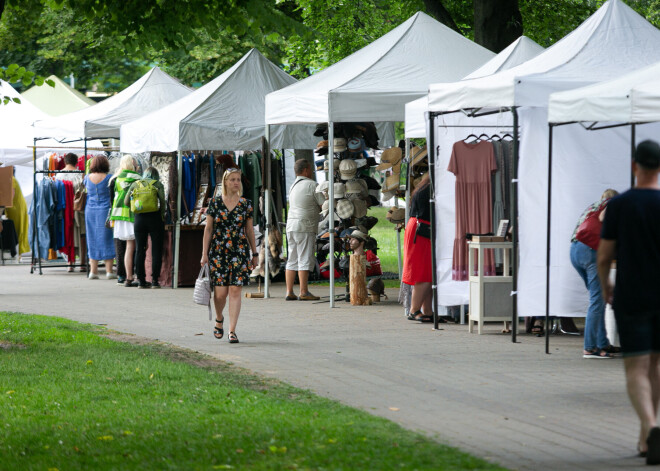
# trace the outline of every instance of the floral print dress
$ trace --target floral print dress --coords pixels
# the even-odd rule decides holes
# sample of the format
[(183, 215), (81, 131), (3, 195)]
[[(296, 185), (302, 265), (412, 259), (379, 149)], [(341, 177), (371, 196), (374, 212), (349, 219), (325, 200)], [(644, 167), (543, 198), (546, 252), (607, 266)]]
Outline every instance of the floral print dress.
[(253, 207), (249, 200), (241, 197), (236, 206), (230, 211), (225, 205), (221, 197), (217, 197), (210, 201), (206, 214), (214, 219), (214, 225), (209, 254), (210, 277), (212, 286), (248, 285), (250, 272), (249, 267), (249, 245), (244, 228), (247, 220), (252, 217)]

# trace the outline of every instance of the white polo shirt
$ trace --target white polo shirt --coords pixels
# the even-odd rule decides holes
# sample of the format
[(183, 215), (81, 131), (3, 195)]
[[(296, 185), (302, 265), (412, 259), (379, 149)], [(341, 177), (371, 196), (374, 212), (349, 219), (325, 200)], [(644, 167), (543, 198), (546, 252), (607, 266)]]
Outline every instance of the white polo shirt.
[(320, 210), (320, 206), (323, 198), (322, 194), (316, 192), (317, 183), (313, 180), (303, 176), (298, 176), (291, 187), (289, 195), (289, 209), (286, 230), (288, 232), (306, 232), (317, 233)]

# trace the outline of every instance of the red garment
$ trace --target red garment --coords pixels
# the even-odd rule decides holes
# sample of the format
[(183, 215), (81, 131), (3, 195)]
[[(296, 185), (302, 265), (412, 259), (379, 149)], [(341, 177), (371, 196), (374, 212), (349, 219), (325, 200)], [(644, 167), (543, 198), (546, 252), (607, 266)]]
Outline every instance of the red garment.
[(430, 224), (429, 222), (415, 217), (410, 217), (406, 226), (404, 236), (404, 255), (402, 279), (403, 283), (410, 285), (422, 282), (432, 282), (431, 244), (431, 240), (425, 237), (418, 235), (415, 239), (415, 234), (417, 226), (417, 221), (426, 224)]
[(78, 161), (76, 166), (78, 170), (85, 172), (86, 170), (86, 157), (84, 156), (79, 156)]
[(71, 181), (63, 181), (65, 188), (65, 198), (64, 221), (65, 235), (64, 242), (64, 246), (57, 249), (62, 253), (66, 255), (70, 264), (75, 263), (74, 229), (74, 221), (73, 198), (74, 197), (73, 184)]
[[(456, 222), (452, 268), (452, 279), (461, 281), (468, 280), (468, 257), (467, 242), (465, 238), (467, 233), (482, 234), (493, 232), (492, 218), (493, 208), (491, 186), (491, 176), (497, 169), (492, 143), (487, 141), (470, 144), (463, 141), (459, 141), (454, 144), (448, 170), (456, 175), (455, 192), (455, 212)], [(495, 264), (492, 250), (485, 250), (484, 272), (485, 276), (495, 276)]]
[(369, 262), (369, 266), (367, 266), (366, 272), (366, 276), (377, 276), (382, 275), (381, 261), (380, 261), (379, 257), (374, 254), (372, 250), (366, 250), (365, 254), (367, 262)]

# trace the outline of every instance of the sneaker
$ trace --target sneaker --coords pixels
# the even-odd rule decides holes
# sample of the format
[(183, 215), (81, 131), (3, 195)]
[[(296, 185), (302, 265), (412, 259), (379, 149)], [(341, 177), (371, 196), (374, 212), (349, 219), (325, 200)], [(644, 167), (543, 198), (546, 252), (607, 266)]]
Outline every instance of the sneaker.
[(126, 279), (124, 283), (124, 287), (133, 287), (137, 285), (131, 280)]
[(92, 280), (96, 280), (100, 278), (99, 277), (98, 274), (90, 272), (88, 276), (88, 279)]
[(147, 282), (139, 281), (137, 286), (139, 290), (140, 289), (144, 289), (149, 288), (149, 284), (145, 283)]
[(126, 278), (122, 276), (117, 276), (117, 284), (124, 284), (124, 283), (126, 280)]
[(160, 284), (156, 281), (155, 281), (151, 283), (151, 289), (159, 289), (161, 288)]
[(299, 300), (308, 301), (312, 301), (319, 300), (320, 298), (308, 292), (308, 293), (305, 294), (298, 297)]
[(614, 358), (614, 356), (606, 351), (604, 350), (595, 350), (587, 353), (583, 353), (583, 358), (588, 359), (610, 359)]
[(620, 347), (616, 347), (612, 345), (610, 345), (606, 347), (602, 350), (604, 351), (615, 357), (621, 356), (622, 352)]
[(106, 272), (106, 277), (108, 280), (113, 279), (117, 279), (117, 275), (113, 272), (108, 272), (107, 274)]

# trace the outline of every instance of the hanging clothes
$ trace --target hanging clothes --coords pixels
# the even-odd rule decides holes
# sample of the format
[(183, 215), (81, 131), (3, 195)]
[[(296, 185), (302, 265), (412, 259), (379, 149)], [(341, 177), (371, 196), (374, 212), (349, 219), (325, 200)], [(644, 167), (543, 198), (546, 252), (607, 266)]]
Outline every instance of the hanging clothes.
[(183, 172), (182, 179), (183, 191), (182, 214), (187, 214), (191, 212), (195, 206), (196, 196), (196, 170), (195, 155), (191, 154), (190, 156), (184, 156), (183, 159), (182, 174)]
[(63, 181), (65, 192), (64, 222), (63, 226), (64, 230), (64, 243), (57, 249), (67, 256), (68, 263), (73, 263), (75, 260), (74, 229), (74, 220), (73, 199), (74, 195), (73, 184), (71, 181)]
[[(33, 198), (29, 210), (30, 219), (29, 230), (29, 239), (32, 252), (36, 257), (47, 259), (51, 239), (49, 230), (50, 220), (54, 210), (55, 205), (54, 190), (54, 182), (48, 178), (43, 178), (37, 185), (34, 190)], [(37, 237), (38, 239), (39, 250), (37, 250)]]
[(6, 216), (13, 221), (18, 238), (19, 254), (30, 252), (30, 248), (28, 236), (28, 210), (26, 202), (19, 184), (15, 177), (12, 177), (12, 185), (14, 192), (14, 196), (11, 207), (5, 209)]
[(247, 185), (243, 190), (243, 195), (251, 201), (253, 209), (253, 220), (255, 224), (258, 224), (259, 218), (259, 200), (262, 184), (262, 176), (260, 160), (262, 156), (258, 153), (247, 153), (239, 158), (239, 166), (243, 174), (247, 180)]
[[(455, 191), (455, 211), (456, 223), (452, 267), (452, 279), (462, 281), (468, 280), (468, 253), (466, 237), (466, 233), (484, 234), (492, 232), (492, 213), (493, 209), (491, 183), (491, 176), (497, 169), (492, 143), (485, 141), (469, 144), (463, 141), (459, 141), (454, 144), (448, 170), (456, 176)], [(485, 251), (484, 276), (495, 276), (495, 265), (492, 250)]]

